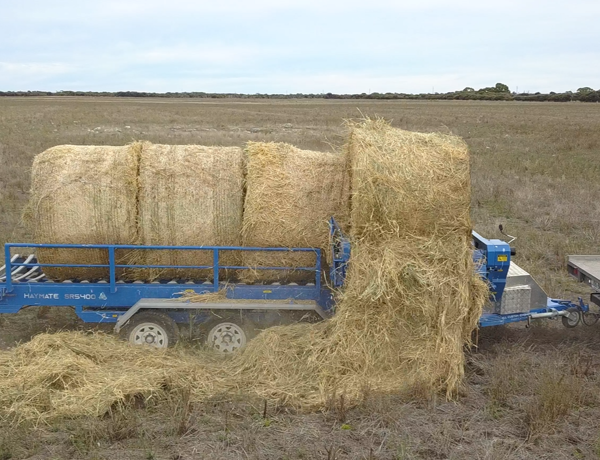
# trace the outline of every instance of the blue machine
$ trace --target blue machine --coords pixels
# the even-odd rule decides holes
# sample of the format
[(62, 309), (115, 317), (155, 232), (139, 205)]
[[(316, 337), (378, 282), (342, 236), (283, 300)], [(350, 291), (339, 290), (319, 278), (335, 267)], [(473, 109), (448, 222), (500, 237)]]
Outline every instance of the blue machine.
[(488, 281), (490, 288), (490, 295), (493, 302), (500, 302), (506, 285), (508, 271), (510, 265), (511, 249), (508, 243), (497, 239), (486, 239), (473, 230), (473, 237), (474, 253), (473, 258), (481, 276)]
[[(331, 264), (328, 277), (323, 276), (324, 266), (321, 250), (312, 248), (268, 248), (209, 246), (72, 245), (52, 244), (5, 244), (5, 266), (0, 269), (0, 313), (16, 313), (26, 306), (71, 307), (84, 322), (101, 323), (115, 323), (115, 332), (128, 331), (130, 342), (165, 346), (177, 340), (177, 323), (188, 323), (193, 312), (195, 322), (217, 322), (207, 336), (207, 343), (222, 351), (232, 351), (244, 345), (247, 337), (241, 316), (253, 314), (253, 322), (263, 326), (277, 323), (277, 315), (283, 313), (326, 318), (334, 313), (334, 290), (343, 287), (350, 256), (350, 242), (332, 218), (330, 224), (331, 250)], [(564, 325), (571, 327), (578, 324), (582, 313), (589, 308), (580, 300), (578, 305), (567, 301), (548, 299), (543, 293), (543, 304), (539, 304), (537, 283), (521, 268), (511, 277), (511, 247), (504, 241), (486, 239), (473, 231), (474, 256), (478, 273), (489, 282), (491, 312), (484, 313), (480, 321), (481, 328), (538, 318), (562, 317)], [(214, 263), (210, 266), (132, 265), (116, 263), (115, 253), (121, 250), (212, 251)], [(315, 265), (308, 267), (253, 267), (220, 265), (222, 251), (289, 252), (309, 252), (315, 254)], [(314, 272), (314, 282), (303, 284), (255, 284), (233, 283), (219, 279), (220, 270), (286, 270)], [(24, 257), (15, 253), (38, 248), (102, 249), (107, 251), (108, 264), (40, 264), (33, 255)], [(123, 269), (140, 269), (144, 268), (185, 269), (211, 269), (214, 275), (208, 280), (165, 280), (150, 282), (118, 280), (117, 273)], [(43, 274), (44, 267), (106, 268), (108, 279), (53, 282)], [(204, 302), (188, 295), (225, 292), (224, 299)], [(214, 311), (220, 312), (215, 321)]]
[(490, 298), (488, 311), (484, 312), (479, 321), (480, 327), (496, 326), (516, 322), (528, 322), (533, 319), (561, 317), (563, 324), (567, 327), (574, 327), (579, 324), (582, 314), (589, 310), (588, 305), (584, 304), (580, 297), (577, 304), (567, 300), (550, 299), (530, 274), (511, 261), (511, 257), (515, 252), (508, 243), (497, 239), (487, 239), (473, 231), (474, 260), (479, 274), (490, 284)]

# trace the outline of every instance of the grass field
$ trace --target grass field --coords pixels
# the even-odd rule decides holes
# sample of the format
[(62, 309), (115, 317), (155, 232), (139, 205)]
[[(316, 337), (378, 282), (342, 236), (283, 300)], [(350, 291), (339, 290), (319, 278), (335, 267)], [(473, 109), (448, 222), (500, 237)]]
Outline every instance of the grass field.
[[(241, 100), (146, 100), (51, 98), (0, 98), (0, 242), (28, 240), (29, 236), (19, 220), (27, 199), (32, 156), (55, 144), (121, 144), (140, 139), (172, 144), (242, 145), (249, 140), (287, 141), (303, 148), (330, 150), (343, 145), (345, 134), (343, 119), (379, 115), (391, 120), (395, 126), (411, 130), (452, 132), (465, 138), (472, 153), (472, 199), (475, 228), (486, 237), (500, 237), (496, 227), (501, 222), (509, 233), (516, 236), (517, 262), (532, 273), (551, 296), (574, 298), (589, 291), (566, 277), (566, 254), (600, 252), (600, 105), (572, 103), (409, 101)], [(185, 395), (163, 406), (129, 408), (102, 419), (66, 421), (59, 426), (27, 427), (0, 431), (0, 458), (170, 458), (325, 458), (405, 459), (410, 458), (600, 458), (600, 358), (600, 326), (566, 331), (543, 324), (530, 328), (482, 331), (479, 351), (470, 356), (465, 388), (457, 402), (434, 401), (406, 402), (392, 396), (370, 396), (363, 406), (349, 411), (334, 402), (328, 413), (307, 415), (291, 414), (284, 408), (271, 408), (264, 420), (262, 402), (224, 398), (198, 407), (185, 403)], [(48, 328), (82, 327), (67, 311), (40, 318), (32, 311), (0, 319), (0, 345), (6, 347)]]

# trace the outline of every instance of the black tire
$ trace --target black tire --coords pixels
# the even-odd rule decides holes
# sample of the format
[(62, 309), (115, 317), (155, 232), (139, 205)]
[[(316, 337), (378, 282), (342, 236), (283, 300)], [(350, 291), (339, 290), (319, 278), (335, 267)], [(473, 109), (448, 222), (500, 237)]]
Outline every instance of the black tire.
[(588, 326), (592, 326), (596, 324), (600, 319), (600, 306), (590, 303), (588, 307), (588, 311), (581, 313), (583, 325), (584, 324)]
[(569, 316), (561, 316), (563, 326), (567, 328), (574, 328), (580, 323), (581, 319), (581, 312), (576, 308), (569, 308), (567, 311), (569, 312)]
[(247, 344), (256, 334), (254, 326), (251, 322), (245, 320), (238, 315), (225, 315), (219, 318), (214, 318), (203, 325), (203, 341), (206, 346), (220, 353), (231, 353), (244, 348)]
[(165, 348), (174, 346), (177, 342), (179, 338), (179, 329), (177, 325), (167, 314), (151, 311), (144, 311), (136, 314), (131, 318), (122, 330), (122, 337), (126, 340), (133, 344), (138, 345), (146, 344), (158, 348)]
[(590, 326), (592, 326), (596, 324), (600, 318), (600, 316), (598, 313), (587, 311), (589, 312), (586, 312), (582, 313), (582, 321), (585, 325)]

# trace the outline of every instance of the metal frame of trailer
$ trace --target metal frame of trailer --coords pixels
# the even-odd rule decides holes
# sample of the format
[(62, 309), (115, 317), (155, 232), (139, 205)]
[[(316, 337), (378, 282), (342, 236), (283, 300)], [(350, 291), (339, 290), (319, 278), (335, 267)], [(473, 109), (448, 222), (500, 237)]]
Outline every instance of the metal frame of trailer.
[[(321, 283), (321, 250), (310, 248), (261, 248), (230, 246), (147, 246), (125, 245), (77, 245), (13, 243), (5, 245), (5, 275), (0, 280), (0, 313), (15, 313), (27, 306), (73, 307), (77, 315), (85, 322), (98, 322), (119, 323), (119, 327), (136, 312), (142, 309), (185, 310), (199, 309), (272, 310), (312, 310), (324, 318), (330, 314), (332, 306), (332, 291)], [(210, 266), (150, 265), (116, 264), (115, 253), (120, 250), (212, 251), (214, 263)], [(259, 267), (220, 265), (220, 255), (222, 251), (293, 252), (309, 252), (315, 254), (316, 264), (310, 267)], [(32, 258), (20, 259), (11, 253), (15, 250), (26, 249), (44, 248), (103, 249), (108, 252), (109, 264), (43, 264)], [(289, 270), (314, 272), (314, 283), (262, 284), (229, 283), (219, 279), (219, 271), (224, 269), (239, 270)], [(213, 279), (202, 281), (162, 280), (157, 282), (125, 281), (118, 280), (116, 275), (119, 269), (143, 269), (147, 268), (170, 269), (213, 269)], [(62, 282), (53, 282), (42, 276), (44, 267), (107, 268), (109, 275), (108, 279), (98, 280), (70, 280)], [(236, 303), (190, 302), (181, 298), (184, 291), (193, 291), (194, 295), (226, 291), (226, 297)], [(28, 277), (21, 278), (19, 271), (31, 272)], [(126, 320), (118, 322), (123, 315)]]
[(589, 285), (595, 292), (591, 293), (590, 298), (590, 302), (600, 307), (600, 255), (570, 255), (568, 258), (567, 267), (569, 274), (577, 279), (578, 281)]
[[(164, 311), (177, 323), (188, 323), (191, 310), (205, 312), (208, 318), (212, 310), (226, 310), (254, 312), (279, 311), (296, 311), (313, 312), (321, 318), (327, 318), (334, 313), (334, 291), (343, 288), (351, 251), (350, 242), (333, 218), (330, 224), (331, 248), (331, 264), (328, 276), (324, 276), (321, 250), (313, 248), (270, 248), (227, 246), (149, 246), (127, 245), (80, 245), (9, 243), (5, 245), (5, 267), (0, 268), (0, 313), (16, 313), (27, 306), (72, 307), (83, 322), (114, 323), (117, 332), (139, 311)], [(479, 323), (481, 327), (495, 326), (517, 322), (528, 322), (532, 319), (561, 317), (568, 328), (577, 325), (581, 316), (588, 308), (581, 299), (576, 303), (567, 300), (549, 299), (531, 278), (528, 285), (511, 285), (511, 281), (522, 279), (527, 273), (511, 262), (513, 251), (508, 243), (495, 239), (487, 239), (473, 231), (474, 258), (477, 273), (490, 284), (490, 304), (493, 310), (483, 314)], [(212, 251), (213, 265), (196, 266), (117, 264), (115, 254), (123, 250)], [(223, 251), (284, 252), (306, 252), (315, 254), (315, 265), (308, 267), (258, 267), (221, 265), (220, 256)], [(306, 271), (314, 273), (314, 282), (303, 284), (294, 283), (250, 284), (228, 282), (219, 278), (220, 270), (269, 270)], [(52, 249), (69, 248), (107, 251), (108, 264), (40, 264), (34, 256), (20, 257), (12, 252), (41, 248)], [(212, 278), (205, 280), (163, 280), (151, 282), (118, 280), (117, 273), (123, 269), (144, 269), (148, 268), (213, 270)], [(43, 272), (45, 267), (106, 268), (109, 276), (105, 279), (54, 282), (46, 278)], [(543, 304), (523, 303), (509, 304), (509, 300), (533, 287), (542, 292)], [(185, 291), (197, 294), (225, 291), (225, 299), (212, 302), (194, 302), (184, 299)], [(511, 275), (511, 270), (516, 270), (515, 277)], [(514, 305), (521, 309), (514, 312)]]

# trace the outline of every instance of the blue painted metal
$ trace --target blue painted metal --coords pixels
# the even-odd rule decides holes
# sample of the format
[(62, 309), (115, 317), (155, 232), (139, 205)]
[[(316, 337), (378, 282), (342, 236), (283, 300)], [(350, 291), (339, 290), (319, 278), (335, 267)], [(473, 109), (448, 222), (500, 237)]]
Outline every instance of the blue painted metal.
[[(495, 239), (486, 239), (473, 230), (473, 243), (474, 247), (473, 258), (478, 274), (490, 284), (490, 302), (501, 302), (508, 276), (511, 258), (511, 249), (509, 244), (501, 240)], [(479, 322), (480, 327), (498, 326), (516, 322), (529, 322), (533, 315), (540, 314), (548, 314), (554, 312), (562, 312), (574, 308), (582, 312), (587, 312), (589, 308), (580, 298), (578, 304), (567, 300), (548, 299), (546, 308), (533, 309), (529, 311), (504, 315), (492, 313), (483, 313)]]
[(489, 281), (491, 301), (500, 302), (505, 288), (511, 257), (511, 250), (509, 244), (501, 240), (495, 239), (486, 239), (473, 230), (474, 258), (478, 263), (478, 271), (485, 280)]
[(6, 278), (5, 287), (3, 288), (6, 292), (10, 292), (11, 290), (11, 282), (12, 284), (11, 273), (12, 269), (11, 268), (11, 250), (9, 245), (5, 245), (4, 252), (5, 252), (6, 274)]
[[(268, 248), (225, 246), (158, 246), (112, 245), (5, 244), (6, 282), (0, 282), (0, 313), (15, 313), (25, 306), (74, 307), (78, 316), (85, 322), (102, 322), (115, 323), (120, 316), (141, 299), (156, 298), (170, 299), (180, 297), (184, 291), (191, 290), (199, 294), (226, 290), (226, 297), (232, 299), (263, 300), (315, 300), (325, 312), (332, 313), (334, 309), (333, 289), (341, 288), (345, 282), (351, 249), (350, 242), (332, 217), (330, 227), (332, 264), (330, 268), (328, 285), (322, 286), (322, 255), (320, 249), (308, 248)], [(491, 284), (491, 301), (500, 302), (505, 287), (510, 264), (511, 248), (506, 242), (495, 239), (487, 239), (473, 231), (474, 259), (478, 273)], [(54, 248), (107, 249), (109, 264), (47, 264), (11, 262), (11, 252), (14, 248)], [(220, 265), (220, 251), (303, 252), (314, 252), (316, 261), (313, 267), (255, 267)], [(109, 277), (106, 283), (88, 282), (56, 283), (44, 279), (37, 282), (14, 281), (11, 272), (15, 267), (108, 267)], [(116, 264), (115, 251), (125, 250), (213, 251), (212, 265), (206, 266), (157, 265), (138, 265)], [(220, 269), (285, 270), (313, 271), (315, 275), (315, 282), (307, 285), (261, 285), (229, 284), (219, 280)], [(117, 281), (117, 270), (124, 268), (167, 268), (212, 269), (213, 275), (210, 281), (191, 283), (141, 283)], [(506, 315), (484, 313), (480, 320), (480, 326), (485, 327), (530, 320), (533, 314), (563, 311), (573, 307), (586, 312), (588, 307), (580, 300), (579, 305), (568, 301), (549, 299), (547, 308)], [(169, 313), (179, 321), (187, 322), (189, 313), (175, 310)]]
[[(319, 286), (321, 269), (320, 265), (309, 267), (273, 267), (223, 266), (219, 264), (219, 251), (292, 252), (311, 252), (315, 253), (317, 260), (320, 260), (321, 250), (314, 248), (266, 248), (231, 246), (149, 246), (127, 245), (81, 245), (9, 243), (5, 245), (6, 272), (10, 273), (13, 267), (71, 267), (94, 268), (109, 268), (109, 280), (112, 289), (116, 289), (116, 268), (176, 268), (199, 269), (214, 269), (214, 275), (213, 284), (218, 287), (218, 270), (228, 268), (263, 270), (282, 270), (311, 271), (315, 272), (315, 283)], [(30, 264), (10, 262), (11, 248), (26, 248), (33, 249), (38, 248), (107, 249), (109, 256), (109, 264), (50, 264), (30, 263)], [(213, 250), (213, 266), (159, 265), (116, 264), (114, 255), (117, 250), (140, 250), (198, 251), (203, 250)], [(6, 288), (10, 292), (12, 285), (11, 277), (7, 275)]]
[(483, 313), (480, 319), (479, 324), (480, 327), (487, 327), (504, 325), (516, 322), (528, 322), (532, 319), (531, 315), (565, 311), (573, 308), (583, 313), (589, 311), (589, 306), (583, 303), (583, 301), (580, 297), (578, 304), (567, 300), (550, 299), (550, 297), (547, 302), (547, 307), (545, 308), (533, 309), (528, 312), (516, 313), (503, 315), (491, 313)]
[(218, 249), (213, 249), (213, 284), (214, 292), (217, 292), (219, 288), (219, 253)]
[[(315, 300), (326, 312), (332, 309), (332, 294), (328, 288), (322, 288), (321, 279), (321, 250), (312, 248), (264, 248), (225, 246), (161, 246), (29, 244), (5, 244), (6, 282), (0, 284), (0, 313), (15, 313), (25, 306), (49, 306), (56, 307), (67, 306), (74, 307), (78, 316), (86, 322), (116, 322), (119, 316), (141, 299), (148, 298), (163, 298), (168, 299), (181, 297), (183, 291), (191, 290), (199, 294), (226, 290), (227, 297), (233, 299), (264, 300)], [(48, 264), (11, 262), (11, 248), (54, 248), (107, 249), (109, 264)], [(210, 266), (151, 265), (116, 264), (115, 251), (124, 249), (149, 250), (212, 250), (214, 263)], [(256, 267), (220, 265), (219, 257), (222, 250), (278, 252), (314, 252), (316, 261), (313, 267)], [(311, 271), (315, 273), (315, 282), (307, 285), (259, 285), (231, 284), (219, 281), (219, 270), (227, 268), (261, 270), (296, 270)], [(193, 268), (213, 270), (212, 281), (192, 284), (186, 283), (150, 283), (118, 282), (116, 278), (117, 268)], [(77, 280), (67, 283), (60, 283), (43, 280), (36, 282), (20, 282), (12, 279), (11, 272), (17, 267), (42, 267), (65, 267), (108, 268), (109, 276), (108, 282), (81, 282)]]
[(116, 285), (115, 281), (116, 277), (115, 256), (115, 251), (114, 247), (109, 247), (108, 251), (109, 255), (109, 273), (110, 287), (110, 291), (112, 294), (116, 293)]

